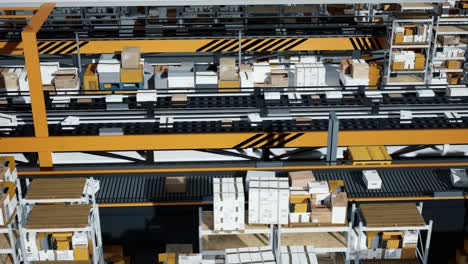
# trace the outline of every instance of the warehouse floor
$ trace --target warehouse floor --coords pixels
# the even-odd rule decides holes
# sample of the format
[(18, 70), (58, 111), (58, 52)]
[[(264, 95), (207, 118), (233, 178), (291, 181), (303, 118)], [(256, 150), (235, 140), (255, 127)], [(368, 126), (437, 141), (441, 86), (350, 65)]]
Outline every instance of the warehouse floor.
[[(177, 207), (140, 207), (118, 208), (100, 208), (104, 244), (124, 244), (125, 254), (132, 257), (133, 263), (142, 264), (152, 264), (156, 263), (158, 252), (164, 252), (166, 243), (193, 243), (195, 252), (198, 252), (198, 207), (190, 206), (181, 206)], [(463, 246), (463, 217), (456, 217), (464, 215), (465, 207), (463, 201), (447, 201), (429, 202), (425, 201), (423, 210), (425, 218), (434, 220), (434, 230), (431, 243), (430, 262), (435, 264), (446, 263), (455, 255), (455, 248)]]

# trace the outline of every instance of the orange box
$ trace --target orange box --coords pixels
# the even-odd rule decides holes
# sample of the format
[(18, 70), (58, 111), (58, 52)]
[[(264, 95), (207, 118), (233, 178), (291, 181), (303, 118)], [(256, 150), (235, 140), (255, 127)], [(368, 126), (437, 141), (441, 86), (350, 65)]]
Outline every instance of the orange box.
[(77, 261), (88, 261), (90, 260), (90, 256), (88, 247), (74, 247), (73, 250), (74, 260)]
[(127, 68), (122, 68), (121, 71), (120, 75), (120, 79), (122, 83), (138, 83), (143, 81), (143, 70), (141, 65), (140, 64), (140, 68), (133, 69)]

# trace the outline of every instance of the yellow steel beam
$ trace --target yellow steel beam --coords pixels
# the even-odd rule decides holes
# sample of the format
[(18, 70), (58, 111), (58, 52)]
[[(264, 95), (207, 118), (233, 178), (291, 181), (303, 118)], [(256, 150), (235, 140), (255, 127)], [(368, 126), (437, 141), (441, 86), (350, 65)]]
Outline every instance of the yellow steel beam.
[(7, 11), (32, 11), (37, 10), (40, 8), (38, 7), (0, 7), (0, 10)]
[(140, 169), (136, 168), (124, 169), (93, 169), (69, 170), (65, 169), (41, 171), (23, 171), (19, 170), (18, 173), (21, 176), (45, 176), (47, 177), (53, 175), (59, 176), (66, 175), (78, 175), (101, 174), (107, 174), (130, 173), (136, 174), (141, 173), (159, 173), (202, 172), (240, 171), (257, 170), (282, 171), (299, 170), (313, 170), (336, 169), (367, 169), (371, 168), (375, 169), (394, 168), (419, 168), (442, 167), (463, 167), (468, 166), (468, 162), (449, 162), (445, 163), (427, 163), (395, 164), (367, 165), (298, 165), (294, 165), (278, 167), (260, 167), (247, 166), (225, 167), (194, 167), (172, 168), (144, 168)]
[(0, 19), (27, 19), (32, 17), (34, 15), (0, 15)]
[[(25, 62), (30, 90), (31, 105), (34, 124), (35, 135), (36, 139), (47, 138), (49, 134), (48, 131), (47, 118), (43, 90), (39, 57), (36, 34), (48, 17), (56, 5), (48, 2), (40, 6), (38, 10), (27, 25), (22, 32), (22, 40), (24, 51)], [(52, 167), (52, 159), (50, 150), (40, 150), (38, 153), (39, 160), (41, 167)]]
[[(210, 133), (176, 134), (131, 135), (117, 136), (90, 136), (10, 137), (0, 138), (0, 149), (4, 152), (12, 153), (17, 152), (51, 152), (91, 151), (158, 150), (210, 149), (241, 148), (284, 147), (294, 148), (301, 147), (324, 147), (327, 143), (327, 132), (321, 131), (307, 132), (261, 133)], [(458, 144), (468, 144), (467, 129), (409, 129), (407, 130), (375, 130), (353, 131), (340, 131), (338, 137), (338, 146), (403, 145)]]
[[(238, 52), (238, 39), (233, 38), (226, 43), (224, 38), (217, 39), (197, 38), (193, 39), (173, 39), (139, 40), (96, 40), (84, 41), (80, 43), (80, 54), (120, 53), (125, 46), (136, 46), (140, 47), (142, 53), (179, 52)], [(242, 40), (242, 44), (243, 50), (268, 52), (266, 51), (303, 51), (348, 50), (382, 50), (385, 46), (385, 38), (379, 37), (312, 37), (310, 38), (250, 38)], [(71, 48), (66, 48), (75, 43), (74, 39), (67, 41), (60, 41), (56, 49), (39, 48), (39, 54), (76, 54), (76, 45)], [(18, 55), (22, 54), (23, 47), (21, 43), (11, 42), (0, 42), (0, 54), (6, 54)], [(46, 43), (50, 43), (55, 41), (43, 41), (38, 44)]]

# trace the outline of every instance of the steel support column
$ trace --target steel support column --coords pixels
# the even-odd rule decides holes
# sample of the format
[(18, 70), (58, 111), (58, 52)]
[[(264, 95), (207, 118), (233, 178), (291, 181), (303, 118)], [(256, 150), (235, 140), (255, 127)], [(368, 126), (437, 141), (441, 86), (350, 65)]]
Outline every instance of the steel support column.
[(329, 117), (328, 136), (328, 138), (326, 160), (329, 165), (336, 165), (337, 155), (338, 139), (339, 121), (337, 117), (335, 112), (331, 112)]

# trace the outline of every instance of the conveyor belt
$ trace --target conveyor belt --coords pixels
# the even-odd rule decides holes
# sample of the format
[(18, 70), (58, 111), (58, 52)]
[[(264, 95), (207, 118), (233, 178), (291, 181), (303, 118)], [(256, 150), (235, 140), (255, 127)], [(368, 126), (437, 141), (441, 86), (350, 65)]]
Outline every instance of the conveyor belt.
[[(206, 173), (177, 173), (130, 175), (126, 174), (118, 175), (93, 175), (101, 181), (101, 189), (97, 197), (98, 203), (133, 203), (156, 202), (195, 201), (208, 201), (212, 199), (212, 177), (245, 177), (245, 172), (210, 172)], [(345, 180), (345, 187), (350, 198), (370, 198), (405, 197), (432, 196), (436, 193), (451, 193), (455, 196), (460, 194), (461, 189), (454, 189), (450, 182), (450, 168), (401, 168), (397, 169), (378, 169), (382, 182), (382, 190), (366, 190), (362, 178), (362, 170), (318, 170), (313, 172), (318, 180), (328, 180), (341, 179)], [(187, 193), (181, 194), (167, 194), (164, 190), (164, 182), (165, 176), (175, 176), (187, 176)], [(287, 176), (286, 172), (279, 172), (278, 176)]]

